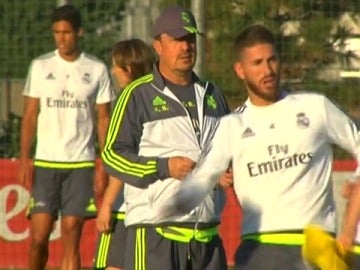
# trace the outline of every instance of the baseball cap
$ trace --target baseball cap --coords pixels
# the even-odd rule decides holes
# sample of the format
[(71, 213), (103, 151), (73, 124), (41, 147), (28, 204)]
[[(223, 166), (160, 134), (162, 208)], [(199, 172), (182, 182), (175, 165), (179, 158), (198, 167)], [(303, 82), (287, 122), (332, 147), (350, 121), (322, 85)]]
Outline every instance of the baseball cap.
[(197, 28), (195, 19), (191, 11), (177, 6), (172, 6), (174, 7), (169, 7), (162, 11), (158, 18), (156, 19), (153, 30), (153, 36), (155, 37), (161, 34), (165, 33), (169, 35), (174, 38), (180, 38), (186, 35), (191, 34), (196, 34), (203, 35)]

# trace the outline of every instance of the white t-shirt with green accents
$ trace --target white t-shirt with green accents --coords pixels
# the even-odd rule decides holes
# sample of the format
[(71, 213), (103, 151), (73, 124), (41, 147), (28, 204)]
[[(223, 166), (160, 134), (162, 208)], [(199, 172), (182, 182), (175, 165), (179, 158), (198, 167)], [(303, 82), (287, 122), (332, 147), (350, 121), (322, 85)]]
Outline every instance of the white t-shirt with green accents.
[(115, 98), (108, 71), (104, 63), (92, 56), (82, 52), (76, 61), (70, 62), (62, 59), (57, 50), (33, 59), (28, 75), (25, 87), (23, 92), (24, 96), (39, 98), (40, 104), (37, 127), (37, 142), (35, 159), (40, 160), (59, 162), (69, 162), (90, 161), (95, 159), (95, 133), (94, 122), (96, 104), (108, 103)]
[(322, 95), (314, 93), (299, 93), (286, 95), (283, 99), (269, 106), (255, 106), (248, 100), (243, 107), (236, 112), (222, 118), (211, 142), (203, 150), (202, 155), (193, 171), (182, 182), (180, 190), (175, 194), (168, 195), (175, 199), (158, 210), (160, 216), (180, 207), (186, 211), (197, 205), (214, 186), (222, 174), (228, 168), (230, 161), (232, 165), (235, 192), (243, 210), (242, 235), (257, 233), (296, 231), (301, 230), (309, 224), (318, 224), (328, 231), (335, 232), (335, 205), (331, 180), (333, 153), (331, 145), (335, 144), (353, 155), (359, 165), (353, 175), (360, 176), (360, 131), (358, 126), (332, 102)]

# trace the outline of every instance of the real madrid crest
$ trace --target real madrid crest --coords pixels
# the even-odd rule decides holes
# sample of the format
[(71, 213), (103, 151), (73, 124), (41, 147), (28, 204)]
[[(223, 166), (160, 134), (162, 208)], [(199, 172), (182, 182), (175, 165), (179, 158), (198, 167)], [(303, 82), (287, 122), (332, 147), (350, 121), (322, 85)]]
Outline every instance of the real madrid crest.
[(90, 84), (91, 82), (91, 77), (89, 73), (84, 73), (84, 75), (82, 77), (82, 82), (85, 84)]
[(300, 128), (306, 128), (310, 125), (310, 121), (308, 117), (304, 114), (306, 113), (301, 112), (296, 115), (297, 119), (297, 126)]

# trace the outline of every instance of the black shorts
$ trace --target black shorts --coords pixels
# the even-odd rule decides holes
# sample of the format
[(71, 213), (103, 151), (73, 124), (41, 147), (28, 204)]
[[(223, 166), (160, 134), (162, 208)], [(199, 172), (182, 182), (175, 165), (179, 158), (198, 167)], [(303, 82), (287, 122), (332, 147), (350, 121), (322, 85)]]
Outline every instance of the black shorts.
[(262, 243), (257, 241), (249, 240), (243, 240), (241, 244), (236, 252), (235, 259), (235, 269), (242, 270), (281, 270), (306, 270), (311, 269), (302, 258), (301, 249), (301, 245), (287, 245)]
[(35, 167), (34, 176), (34, 181), (32, 189), (28, 215), (31, 215), (35, 213), (48, 213), (57, 219), (59, 213), (63, 216), (90, 217), (96, 217), (96, 207), (93, 188), (94, 169), (93, 167), (70, 169), (60, 169)]
[(351, 253), (349, 257), (350, 266), (350, 270), (359, 270), (360, 268), (360, 254), (358, 253)]
[(127, 245), (125, 261), (125, 270), (132, 270), (160, 269), (173, 270), (201, 269), (212, 270), (227, 270), (227, 265), (225, 251), (223, 247), (221, 238), (217, 235), (213, 237), (211, 241), (206, 243), (192, 240), (188, 243), (174, 241), (166, 238), (156, 232), (155, 228), (151, 227), (129, 227), (127, 233)]
[(112, 223), (112, 228), (110, 233), (100, 233), (97, 243), (97, 247), (95, 255), (94, 264), (94, 269), (104, 269), (107, 267), (112, 267), (124, 269), (125, 264), (126, 240), (127, 230), (124, 224), (124, 219), (115, 219)]

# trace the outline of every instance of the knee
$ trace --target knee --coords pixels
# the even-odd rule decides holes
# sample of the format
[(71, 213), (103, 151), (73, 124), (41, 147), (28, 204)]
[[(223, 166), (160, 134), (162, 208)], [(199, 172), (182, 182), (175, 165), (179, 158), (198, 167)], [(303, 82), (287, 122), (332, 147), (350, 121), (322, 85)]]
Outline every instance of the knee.
[(50, 235), (49, 234), (41, 233), (32, 233), (31, 240), (31, 250), (43, 249), (47, 247), (49, 242), (49, 239)]
[(84, 220), (79, 218), (64, 218), (66, 219), (62, 220), (61, 228), (61, 232), (62, 236), (69, 236), (73, 235), (75, 236), (81, 234), (84, 222)]

